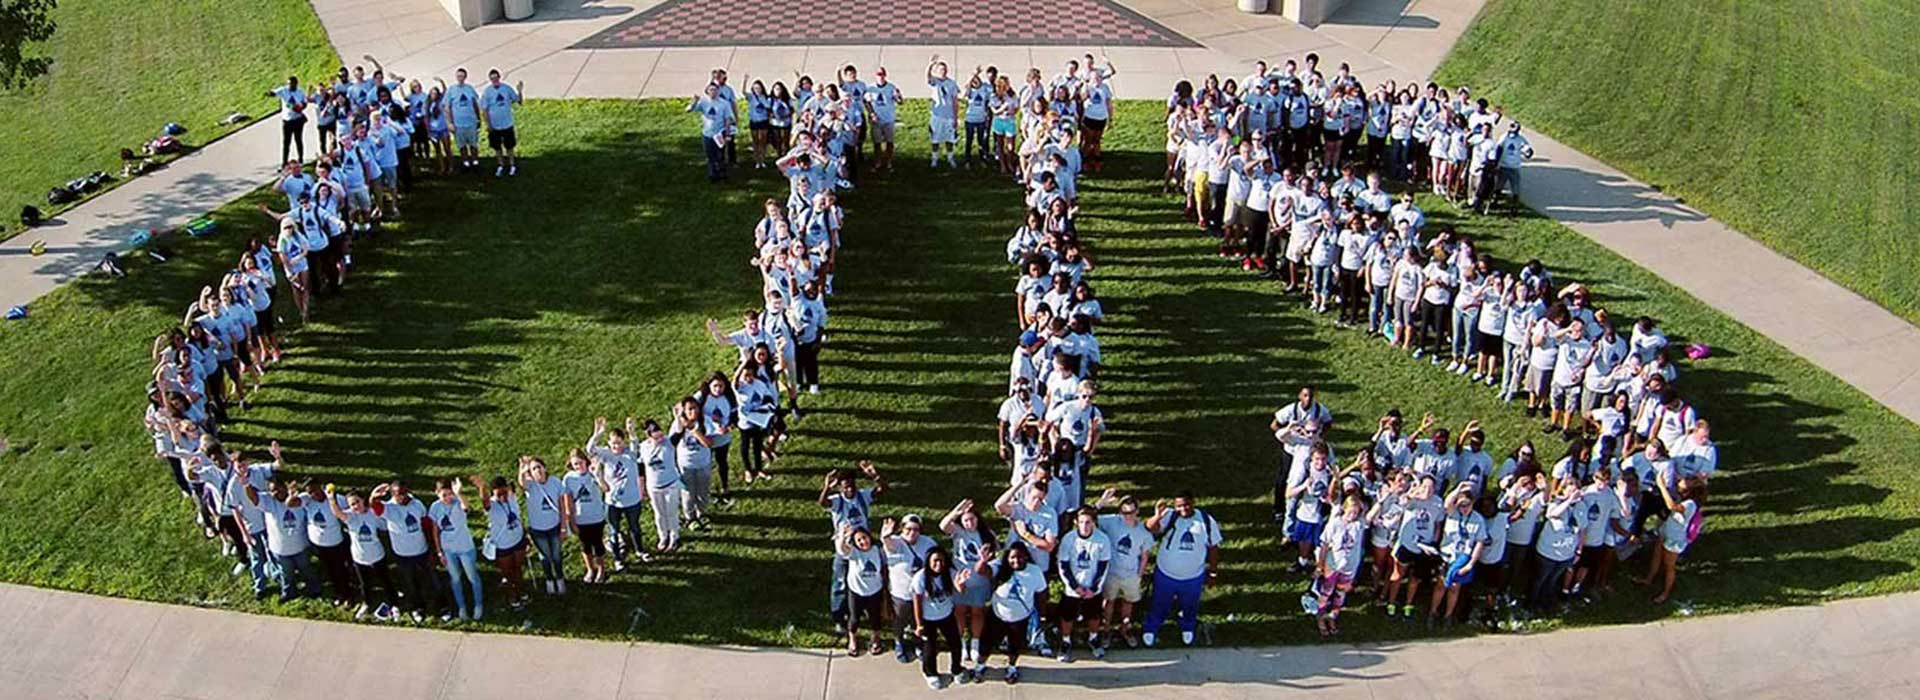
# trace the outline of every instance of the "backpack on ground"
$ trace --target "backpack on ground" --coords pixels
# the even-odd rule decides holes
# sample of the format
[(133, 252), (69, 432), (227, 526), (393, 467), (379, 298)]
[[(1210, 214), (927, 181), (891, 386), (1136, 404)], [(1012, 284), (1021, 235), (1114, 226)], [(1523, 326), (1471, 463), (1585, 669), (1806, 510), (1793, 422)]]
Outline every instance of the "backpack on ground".
[(205, 218), (201, 218), (188, 223), (184, 228), (185, 232), (190, 236), (195, 237), (200, 237), (213, 233), (216, 229), (216, 225), (213, 220)]
[(23, 304), (13, 306), (7, 309), (4, 317), (8, 320), (22, 320), (28, 317), (28, 307)]
[(51, 205), (60, 205), (72, 202), (77, 199), (77, 194), (73, 191), (64, 186), (58, 186), (50, 189), (46, 196), (47, 202)]
[(126, 273), (118, 255), (112, 252), (104, 253), (102, 258), (96, 267), (96, 270), (108, 276), (117, 278), (126, 276)]
[(169, 122), (163, 126), (163, 134), (170, 136), (177, 136), (187, 132), (187, 128), (176, 122)]
[(147, 256), (156, 262), (161, 263), (167, 262), (175, 253), (169, 249), (164, 247), (155, 247), (147, 250)]
[(21, 224), (26, 227), (34, 227), (39, 225), (44, 222), (44, 217), (42, 213), (38, 208), (31, 205), (26, 205), (21, 209), (20, 220)]
[(154, 139), (144, 146), (149, 154), (169, 154), (178, 152), (181, 148), (179, 140), (171, 135), (165, 135)]

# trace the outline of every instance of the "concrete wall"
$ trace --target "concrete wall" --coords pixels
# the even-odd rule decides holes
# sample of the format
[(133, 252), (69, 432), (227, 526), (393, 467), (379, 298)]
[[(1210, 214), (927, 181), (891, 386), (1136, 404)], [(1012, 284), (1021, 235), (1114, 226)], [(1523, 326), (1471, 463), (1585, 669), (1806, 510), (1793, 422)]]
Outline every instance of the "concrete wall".
[(503, 7), (502, 0), (437, 0), (463, 30), (471, 30), (503, 16)]
[(1347, 0), (1283, 0), (1281, 4), (1281, 12), (1284, 17), (1303, 26), (1315, 27), (1333, 15), (1345, 4)]

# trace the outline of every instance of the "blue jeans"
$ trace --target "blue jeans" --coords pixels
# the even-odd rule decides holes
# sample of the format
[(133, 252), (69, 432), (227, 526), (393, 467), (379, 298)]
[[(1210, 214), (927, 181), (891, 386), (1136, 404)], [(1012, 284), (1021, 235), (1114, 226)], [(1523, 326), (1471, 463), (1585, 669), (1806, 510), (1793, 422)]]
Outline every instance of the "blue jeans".
[(844, 625), (848, 620), (848, 595), (845, 575), (846, 575), (847, 560), (836, 553), (832, 560), (832, 570), (830, 579), (829, 602), (830, 616), (836, 625)]
[(1553, 560), (1535, 552), (1536, 575), (1532, 583), (1528, 604), (1536, 610), (1546, 610), (1558, 601), (1559, 583), (1561, 579), (1574, 563), (1574, 557), (1561, 561)]
[(1333, 296), (1335, 292), (1333, 265), (1313, 265), (1312, 270), (1312, 288), (1315, 293), (1323, 297)]
[(1390, 302), (1390, 295), (1387, 286), (1371, 286), (1368, 304), (1368, 331), (1373, 332), (1383, 332), (1383, 327), (1388, 319), (1388, 309)]
[(283, 598), (302, 597), (318, 597), (321, 593), (321, 582), (318, 572), (313, 565), (308, 551), (303, 551), (294, 555), (272, 555), (272, 560), (278, 570), (277, 578)]
[(253, 591), (256, 595), (264, 593), (268, 588), (269, 583), (279, 578), (278, 567), (274, 564), (266, 546), (266, 531), (250, 533), (249, 543), (246, 548), (247, 563), (251, 579)]
[(1455, 306), (1451, 319), (1451, 350), (1453, 358), (1463, 360), (1470, 358), (1474, 353), (1477, 324), (1481, 308), (1461, 309)]
[(638, 503), (629, 507), (611, 506), (607, 526), (607, 530), (611, 540), (610, 550), (614, 561), (623, 561), (629, 553), (642, 552), (640, 531), (642, 506)]
[(1142, 632), (1157, 633), (1175, 604), (1179, 606), (1177, 623), (1181, 632), (1194, 632), (1197, 626), (1197, 612), (1204, 588), (1205, 574), (1189, 579), (1174, 579), (1157, 570), (1154, 574), (1151, 602), (1142, 627)]
[(1409, 139), (1395, 139), (1389, 144), (1388, 151), (1389, 169), (1390, 177), (1406, 180), (1411, 178), (1410, 144)]
[(544, 578), (551, 581), (561, 581), (564, 577), (560, 528), (556, 527), (549, 530), (542, 531), (529, 529), (528, 534), (539, 553)]
[[(446, 568), (455, 603), (456, 610), (464, 619), (470, 612), (477, 615), (483, 606), (482, 582), (477, 566), (477, 550), (469, 549), (461, 552), (443, 551), (443, 562)], [(471, 585), (472, 607), (467, 607), (466, 589), (462, 584), (463, 577)]]
[(726, 176), (726, 149), (713, 138), (703, 136), (701, 140), (703, 144), (707, 165), (707, 176), (710, 181), (718, 181)]

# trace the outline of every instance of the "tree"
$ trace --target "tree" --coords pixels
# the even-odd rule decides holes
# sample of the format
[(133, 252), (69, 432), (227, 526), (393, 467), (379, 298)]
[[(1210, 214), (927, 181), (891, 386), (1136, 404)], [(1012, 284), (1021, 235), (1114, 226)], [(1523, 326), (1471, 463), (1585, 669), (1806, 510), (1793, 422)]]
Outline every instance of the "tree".
[(44, 41), (52, 36), (55, 26), (50, 14), (56, 5), (56, 0), (0, 0), (0, 89), (8, 89), (23, 85), (46, 71), (51, 62), (50, 58), (30, 54), (25, 50), (30, 43)]

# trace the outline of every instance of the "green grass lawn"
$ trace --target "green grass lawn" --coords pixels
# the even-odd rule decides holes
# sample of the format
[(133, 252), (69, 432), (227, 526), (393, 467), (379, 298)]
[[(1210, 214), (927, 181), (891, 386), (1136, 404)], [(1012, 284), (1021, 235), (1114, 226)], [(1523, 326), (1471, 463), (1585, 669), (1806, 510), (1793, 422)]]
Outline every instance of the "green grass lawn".
[(49, 72), (22, 89), (0, 91), (0, 130), (12, 147), (0, 163), (0, 240), (19, 232), (17, 213), (26, 204), (53, 213), (44, 196), (50, 188), (97, 169), (119, 175), (119, 148), (134, 148), (158, 135), (163, 124), (176, 121), (190, 130), (181, 139), (192, 148), (232, 131), (217, 122), (236, 110), (258, 118), (273, 117), (278, 103), (262, 94), (295, 73), (305, 82), (331, 73), (338, 63), (310, 4), (304, 0), (182, 0), (161, 5), (137, 0), (70, 0), (59, 4), (54, 14), (57, 25), (53, 38), (36, 49), (54, 60)]
[(1915, 4), (1896, 0), (1833, 3), (1814, 0), (1664, 2), (1637, 0), (1600, 5), (1576, 0), (1491, 0), (1436, 74), (1443, 85), (1471, 84), (1531, 125), (1676, 196), (1911, 321), (1920, 323), (1920, 253), (1909, 237), (1920, 224), (1920, 168), (1913, 156), (1920, 148), (1920, 80), (1910, 68), (1920, 59), (1920, 46), (1907, 37), (1920, 20)]
[[(319, 304), (315, 322), (290, 336), (291, 354), (252, 409), (238, 415), (231, 440), (258, 455), (268, 438), (284, 443), (294, 474), (359, 486), (399, 475), (422, 487), (434, 476), (509, 473), (521, 452), (555, 458), (584, 439), (595, 416), (657, 416), (699, 377), (732, 361), (701, 329), (706, 316), (732, 317), (755, 301), (758, 281), (745, 264), (760, 199), (784, 192), (785, 182), (761, 173), (721, 188), (704, 183), (692, 125), (673, 102), (533, 102), (525, 112), (526, 158), (519, 179), (431, 183), (408, 204), (406, 225), (362, 245), (347, 293)], [(824, 469), (872, 457), (894, 482), (881, 512), (941, 513), (962, 497), (992, 499), (1006, 476), (994, 456), (993, 419), (1014, 334), (1002, 248), (1020, 205), (1004, 181), (975, 172), (925, 171), (921, 132), (905, 128), (900, 171), (853, 193), (820, 395), (771, 484), (755, 485), (678, 556), (519, 615), (491, 615), (486, 629), (686, 642), (825, 645), (828, 520), (812, 503)], [(1342, 418), (1334, 444), (1346, 454), (1384, 410), (1433, 411), (1453, 426), (1481, 417), (1498, 452), (1539, 433), (1518, 408), (1298, 308), (1271, 284), (1226, 268), (1156, 185), (1163, 160), (1155, 105), (1127, 104), (1116, 123), (1109, 172), (1084, 184), (1083, 228), (1101, 265), (1091, 275), (1106, 304), (1104, 404), (1111, 430), (1089, 492), (1108, 484), (1152, 499), (1191, 487), (1228, 528), (1223, 579), (1204, 608), (1224, 644), (1303, 642), (1316, 638), (1296, 602), (1304, 580), (1286, 574), (1266, 505), (1277, 454), (1266, 428), (1269, 412), (1307, 381)], [(1435, 225), (1459, 224), (1502, 260), (1548, 259), (1557, 278), (1587, 281), (1623, 318), (1655, 310), (1678, 338), (1711, 341), (1716, 357), (1683, 368), (1682, 387), (1716, 425), (1724, 462), (1706, 533), (1685, 567), (1676, 598), (1712, 613), (1920, 588), (1920, 490), (1906, 472), (1920, 455), (1920, 431), (1820, 371), (1581, 237), (1537, 216), (1463, 220), (1434, 203)], [(83, 280), (44, 299), (29, 322), (0, 324), (0, 432), (13, 446), (0, 460), (0, 580), (122, 596), (316, 617), (339, 617), (325, 606), (257, 604), (199, 534), (137, 423), (150, 340), (266, 221), (250, 209), (260, 195), (216, 211), (222, 232), (207, 239), (169, 240), (183, 255), (164, 267), (139, 262), (124, 281)], [(1575, 624), (1654, 620), (1678, 613), (1628, 594), (1571, 616)], [(1347, 625), (1353, 638), (1384, 639), (1414, 635), (1363, 610)], [(903, 119), (916, 124), (925, 104), (912, 103)]]

